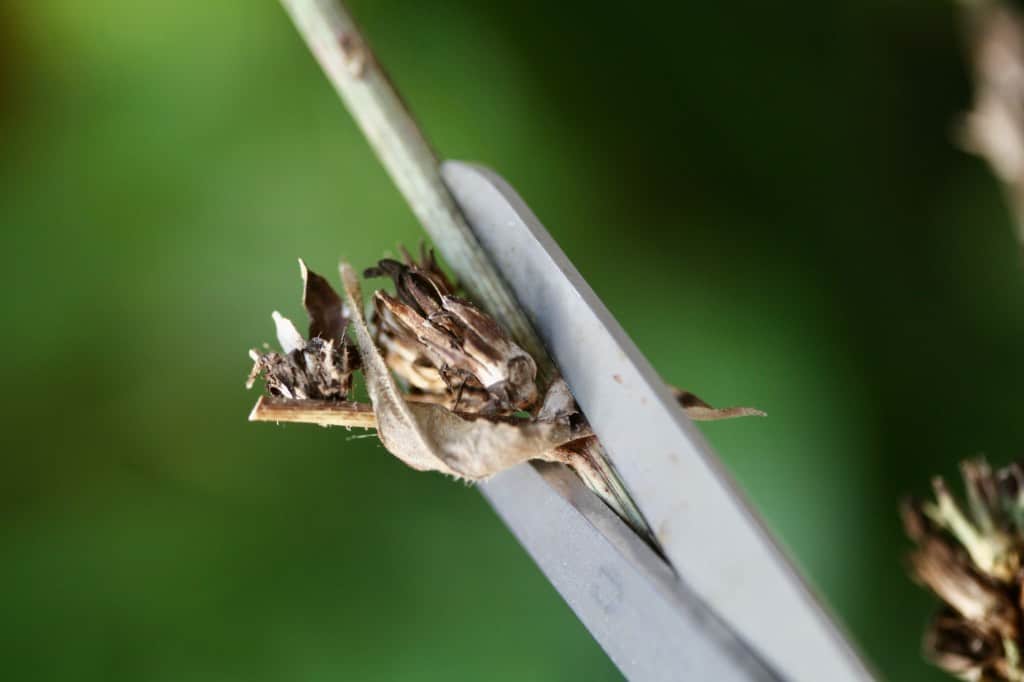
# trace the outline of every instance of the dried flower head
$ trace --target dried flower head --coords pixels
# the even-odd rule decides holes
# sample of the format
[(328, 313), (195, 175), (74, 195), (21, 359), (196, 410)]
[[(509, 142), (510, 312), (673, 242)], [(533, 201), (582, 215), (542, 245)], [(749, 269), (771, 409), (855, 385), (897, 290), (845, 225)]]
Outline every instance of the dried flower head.
[(359, 365), (359, 357), (347, 336), (348, 312), (342, 300), (323, 277), (309, 270), (300, 259), (300, 265), (304, 282), (303, 303), (309, 318), (309, 340), (305, 339), (290, 320), (275, 310), (272, 314), (281, 351), (262, 353), (254, 349), (249, 352), (254, 364), (246, 385), (250, 389), (257, 378), (262, 376), (269, 394), (279, 397), (304, 400), (345, 400), (351, 391), (352, 373)]
[(1022, 615), (1022, 584), (1021, 555), (1024, 550), (1024, 475), (1020, 466), (1014, 464), (994, 473), (984, 459), (964, 461), (961, 467), (967, 495), (968, 511), (963, 510), (941, 478), (934, 479), (935, 501), (904, 500), (901, 510), (905, 531), (916, 546), (909, 556), (909, 567), (914, 578), (942, 599), (945, 605), (933, 620), (924, 639), (925, 654), (937, 665), (963, 680), (1021, 682), (1024, 678), (1020, 657)]
[[(371, 323), (375, 340), (389, 366), (406, 388), (413, 392), (437, 396), (441, 402), (448, 396), (448, 386), (428, 356), (422, 343), (395, 316), (388, 307), (377, 304)], [(431, 279), (439, 290), (450, 296), (454, 293), (454, 287), (438, 265), (432, 253), (421, 242), (419, 262), (415, 260), (404, 247), (400, 247), (405, 264)], [(474, 400), (472, 395), (464, 395), (462, 405), (471, 407), (486, 400), (486, 392), (481, 389), (481, 401)], [(373, 277), (385, 273), (379, 266), (368, 270)]]
[(531, 407), (539, 397), (536, 381), (537, 367), (532, 357), (511, 340), (495, 320), (467, 300), (455, 296), (447, 280), (431, 257), (422, 264), (385, 259), (363, 273), (367, 277), (389, 276), (397, 288), (395, 297), (379, 290), (374, 295), (378, 329), (377, 340), (408, 383), (424, 391), (435, 392), (438, 385), (430, 368), (436, 372), (446, 391), (454, 394), (453, 409), (466, 408), (468, 402), (472, 411), (487, 414), (507, 414)]

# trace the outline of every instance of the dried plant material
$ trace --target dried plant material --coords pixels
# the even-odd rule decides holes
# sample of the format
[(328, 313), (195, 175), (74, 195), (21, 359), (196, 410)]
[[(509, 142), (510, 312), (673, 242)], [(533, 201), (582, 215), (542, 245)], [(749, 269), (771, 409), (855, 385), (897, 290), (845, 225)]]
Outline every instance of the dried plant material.
[(961, 679), (978, 682), (993, 678), (985, 676), (987, 671), (998, 671), (999, 679), (1012, 679), (1003, 657), (1003, 648), (999, 637), (978, 628), (951, 609), (945, 609), (936, 617), (925, 638), (924, 649), (938, 667)]
[(282, 316), (277, 310), (272, 312), (272, 319), (274, 323), (276, 336), (283, 353), (289, 354), (302, 349), (306, 346), (306, 340), (297, 329), (291, 320)]
[(1017, 224), (1018, 238), (1024, 247), (1024, 22), (1017, 11), (1008, 3), (995, 0), (973, 0), (963, 2), (969, 38), (970, 59), (975, 83), (974, 107), (965, 118), (963, 144), (970, 151), (986, 160), (997, 177), (1003, 184)]
[(360, 309), (361, 293), (356, 275), (350, 266), (343, 264), (341, 270), (344, 290), (353, 313), (352, 321), (357, 345), (362, 356), (365, 381), (377, 418), (378, 435), (387, 449), (413, 469), (438, 471), (460, 478), (479, 480), (530, 459), (561, 461), (556, 448), (574, 436), (567, 420), (540, 422), (531, 420), (512, 422), (467, 417), (437, 405), (409, 403), (399, 390), (381, 354), (377, 349)]
[(419, 245), (419, 256), (417, 261), (402, 244), (398, 247), (405, 265), (414, 268), (432, 280), (439, 289), (451, 296), (457, 293), (456, 287), (441, 268), (432, 249), (428, 248), (422, 240)]
[(357, 428), (374, 429), (378, 426), (372, 406), (362, 403), (332, 400), (291, 399), (269, 396), (260, 396), (249, 416), (249, 421), (254, 421), (315, 424), (321, 426), (340, 426), (348, 428)]
[[(371, 404), (336, 400), (296, 399), (264, 395), (259, 397), (249, 416), (249, 421), (282, 423), (304, 423), (322, 426), (341, 426), (349, 429), (354, 428), (377, 429), (377, 419)], [(438, 404), (435, 396), (420, 394), (406, 394), (405, 399), (412, 404)], [(511, 424), (525, 422), (526, 420), (514, 417), (499, 418)], [(475, 415), (462, 413), (464, 417), (472, 419)]]
[[(366, 276), (388, 275), (396, 285), (396, 297), (375, 291), (374, 330), (370, 329), (364, 317), (358, 282), (350, 266), (342, 265), (344, 300), (324, 278), (300, 263), (304, 285), (303, 303), (310, 320), (308, 342), (289, 319), (273, 313), (281, 353), (251, 351), (255, 364), (247, 385), (262, 375), (270, 395), (260, 398), (249, 417), (254, 421), (299, 422), (330, 426), (375, 428), (386, 449), (414, 469), (438, 471), (465, 480), (479, 480), (531, 459), (560, 462), (572, 467), (584, 482), (643, 536), (652, 537), (642, 517), (612, 469), (602, 444), (592, 431), (564, 380), (555, 378), (537, 407), (536, 364), (489, 316), (458, 296), (430, 253), (422, 248), (418, 262), (403, 249), (404, 262), (381, 260)], [(677, 390), (681, 405), (695, 419), (718, 419), (764, 413), (748, 408), (715, 409), (692, 394)], [(362, 369), (372, 405), (347, 402), (353, 370)], [(534, 406), (534, 416), (515, 413)], [(401, 392), (396, 377), (409, 392)]]
[(580, 415), (579, 409), (565, 380), (559, 376), (549, 386), (536, 417), (540, 421), (553, 421), (572, 418)]
[(346, 332), (349, 314), (344, 303), (325, 278), (309, 270), (304, 261), (300, 259), (299, 262), (304, 286), (302, 301), (309, 318), (309, 338), (319, 337), (332, 342), (338, 347), (351, 348)]
[(905, 501), (901, 507), (904, 529), (916, 546), (909, 556), (909, 567), (914, 578), (941, 598), (945, 605), (930, 626), (924, 641), (925, 652), (934, 663), (960, 679), (1021, 682), (1024, 678), (1019, 649), (1022, 621), (1021, 554), (1024, 549), (1024, 536), (1021, 468), (1014, 464), (994, 474), (983, 459), (963, 462), (962, 469), (968, 500), (968, 511), (964, 511), (940, 478), (933, 481), (936, 499), (932, 502)]
[(766, 416), (766, 412), (750, 407), (740, 407), (714, 408), (693, 393), (669, 386), (677, 401), (684, 410), (689, 418), (695, 421), (713, 421), (750, 416)]
[[(441, 396), (448, 394), (448, 386), (425, 352), (422, 344), (385, 306), (377, 305), (371, 324), (377, 345), (381, 350), (387, 364), (410, 391)], [(438, 289), (450, 296), (455, 290), (450, 281), (437, 264), (433, 254), (421, 242), (419, 262), (415, 261), (404, 247), (400, 247), (406, 265), (416, 269), (432, 280)], [(369, 270), (375, 277), (380, 269), (374, 268)], [(438, 403), (453, 402), (443, 398), (438, 398)], [(466, 396), (468, 402), (473, 403), (470, 396)], [(486, 395), (481, 386), (480, 394)]]
[(515, 344), (493, 319), (470, 302), (454, 296), (447, 281), (432, 262), (428, 268), (385, 258), (364, 273), (368, 277), (388, 276), (395, 282), (396, 298), (378, 290), (374, 296), (378, 325), (378, 338), (391, 360), (390, 364), (412, 385), (424, 390), (437, 386), (432, 374), (423, 370), (429, 362), (448, 391), (454, 394), (454, 409), (464, 408), (469, 402), (472, 411), (484, 414), (506, 414), (531, 407), (539, 397), (536, 383), (537, 367), (532, 357)]
[(352, 373), (359, 365), (359, 359), (346, 336), (347, 316), (341, 300), (324, 278), (308, 270), (304, 263), (300, 261), (304, 284), (303, 300), (310, 319), (310, 339), (306, 340), (291, 321), (276, 311), (272, 315), (281, 352), (261, 353), (254, 349), (249, 352), (254, 364), (246, 384), (250, 389), (258, 378), (262, 378), (269, 395), (288, 399), (344, 401), (352, 389)]
[(375, 301), (374, 327), (376, 343), (381, 350), (389, 367), (406, 385), (410, 390), (441, 395), (448, 393), (448, 387), (438, 370), (427, 356), (421, 343), (395, 316), (387, 306), (381, 305)]

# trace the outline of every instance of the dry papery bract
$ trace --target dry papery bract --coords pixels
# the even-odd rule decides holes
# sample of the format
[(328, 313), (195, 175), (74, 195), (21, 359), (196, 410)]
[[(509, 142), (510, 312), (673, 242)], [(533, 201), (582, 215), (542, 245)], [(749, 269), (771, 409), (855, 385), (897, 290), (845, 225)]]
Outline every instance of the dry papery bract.
[(967, 511), (963, 510), (940, 477), (933, 479), (935, 501), (905, 500), (901, 508), (905, 530), (916, 546), (907, 559), (912, 576), (942, 599), (943, 605), (928, 628), (924, 640), (924, 650), (927, 657), (940, 667), (958, 678), (975, 682), (1024, 682), (1024, 668), (1021, 664), (1022, 578), (1021, 552), (1024, 548), (1024, 470), (1018, 462), (994, 472), (983, 458), (963, 462), (961, 467), (967, 495)]
[[(260, 397), (250, 419), (376, 428), (383, 446), (413, 469), (438, 471), (466, 481), (481, 480), (527, 460), (559, 461), (573, 467), (585, 482), (615, 509), (632, 506), (626, 494), (595, 462), (604, 458), (603, 448), (578, 409), (566, 383), (558, 377), (542, 394), (537, 385), (537, 367), (533, 358), (515, 343), (492, 317), (458, 294), (429, 251), (422, 249), (417, 260), (403, 249), (403, 261), (384, 259), (364, 273), (368, 277), (388, 276), (395, 284), (394, 296), (380, 290), (373, 293), (373, 315), (367, 322), (357, 274), (348, 264), (341, 264), (344, 301), (325, 280), (300, 262), (304, 284), (303, 302), (310, 320), (309, 337), (304, 339), (289, 320), (275, 312), (273, 316), (282, 353), (250, 351), (255, 363), (247, 385), (262, 376), (269, 396)], [(748, 408), (715, 409), (689, 392), (676, 391), (680, 406), (695, 419), (720, 419), (764, 413)], [(371, 405), (348, 402), (354, 371), (361, 370)]]

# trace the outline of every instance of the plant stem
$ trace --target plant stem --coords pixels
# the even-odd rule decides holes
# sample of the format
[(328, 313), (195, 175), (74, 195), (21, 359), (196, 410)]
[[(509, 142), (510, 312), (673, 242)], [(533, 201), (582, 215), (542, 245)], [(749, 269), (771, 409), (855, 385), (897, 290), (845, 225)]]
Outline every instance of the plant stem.
[[(259, 397), (249, 416), (249, 421), (260, 422), (281, 422), (310, 424), (322, 426), (338, 426), (350, 428), (376, 429), (378, 424), (377, 417), (372, 405), (365, 403), (329, 400), (293, 399), (264, 395)], [(441, 404), (431, 395), (407, 395), (402, 398), (412, 406), (422, 405)], [(512, 416), (491, 416), (488, 420), (516, 424), (527, 423), (528, 419)], [(454, 412), (464, 418), (472, 420), (480, 416), (474, 413)]]
[(249, 416), (249, 421), (304, 423), (326, 426), (337, 426), (375, 429), (377, 425), (376, 416), (370, 404), (349, 402), (310, 400), (300, 400), (260, 396)]

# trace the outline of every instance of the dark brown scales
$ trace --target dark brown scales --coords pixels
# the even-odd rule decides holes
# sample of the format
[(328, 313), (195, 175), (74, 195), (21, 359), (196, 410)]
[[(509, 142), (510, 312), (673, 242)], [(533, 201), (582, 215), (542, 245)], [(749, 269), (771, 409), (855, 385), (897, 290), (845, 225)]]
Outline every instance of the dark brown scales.
[(405, 383), (424, 392), (448, 394), (453, 408), (486, 414), (506, 414), (529, 408), (537, 401), (536, 368), (533, 358), (515, 344), (493, 319), (470, 302), (455, 296), (450, 283), (437, 267), (432, 255), (423, 252), (419, 264), (406, 254), (406, 263), (386, 258), (364, 272), (365, 277), (389, 276), (395, 284), (395, 297), (380, 290), (374, 293), (376, 342), (383, 350), (387, 363)]

